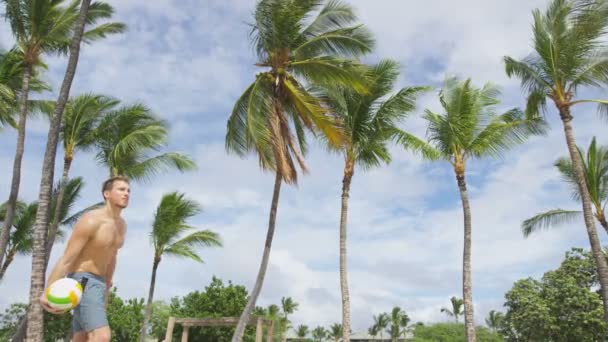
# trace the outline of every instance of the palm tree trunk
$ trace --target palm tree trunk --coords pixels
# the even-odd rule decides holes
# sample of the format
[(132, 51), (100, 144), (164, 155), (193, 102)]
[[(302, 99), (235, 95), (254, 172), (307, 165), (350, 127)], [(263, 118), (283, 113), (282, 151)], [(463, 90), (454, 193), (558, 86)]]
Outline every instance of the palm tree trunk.
[(10, 232), (13, 222), (20, 184), (22, 157), (23, 159), (26, 128), (26, 122), (28, 107), (29, 85), (33, 66), (29, 63), (25, 63), (22, 81), (22, 88), (20, 96), (20, 110), (18, 126), (18, 135), (16, 147), (16, 151), (14, 159), (11, 186), (9, 197), (6, 207), (6, 212), (4, 222), (4, 226), (0, 234), (0, 264), (2, 264), (10, 236)]
[(46, 245), (46, 239), (48, 232), (48, 221), (49, 205), (52, 187), (56, 153), (60, 125), (64, 109), (69, 97), (69, 93), (76, 70), (84, 28), (90, 0), (82, 0), (79, 16), (74, 29), (74, 35), (71, 42), (69, 60), (54, 112), (50, 124), (42, 171), (36, 221), (34, 225), (34, 240), (32, 258), (32, 267), (28, 314), (28, 324), (26, 336), (26, 342), (43, 342), (43, 314), (39, 299), (43, 292), (45, 283)]
[(576, 146), (572, 124), (572, 117), (570, 113), (570, 108), (566, 106), (558, 107), (560, 111), (560, 116), (563, 124), (566, 141), (570, 155), (575, 178), (577, 182), (582, 201), (583, 213), (592, 253), (596, 261), (604, 310), (604, 318), (608, 323), (608, 265), (604, 256), (595, 226), (590, 196), (584, 175), (583, 168), (583, 163)]
[(350, 342), (350, 332), (351, 328), (350, 313), (350, 303), (347, 273), (347, 219), (349, 195), (352, 178), (354, 174), (354, 161), (348, 159), (348, 156), (347, 158), (344, 170), (342, 194), (341, 201), (341, 209), (340, 232), (339, 242), (340, 264), (340, 281), (342, 301), (342, 342)]
[(148, 297), (142, 329), (140, 336), (140, 341), (145, 342), (147, 333), (147, 328), (151, 315), (153, 298), (155, 285), (156, 275), (157, 269), (160, 261), (160, 257), (155, 257), (153, 264), (151, 279)]
[(26, 334), (27, 324), (27, 313), (21, 317), (19, 321), (19, 323), (15, 332), (11, 339), (11, 342), (23, 342)]
[(62, 177), (60, 183), (53, 216), (53, 220), (48, 231), (48, 237), (45, 250), (46, 255), (45, 258), (45, 264), (44, 269), (46, 273), (46, 271), (58, 228), (60, 219), (63, 199), (64, 197), (68, 179), (68, 175), (72, 160), (72, 159), (66, 156), (64, 159), (64, 165)]
[(8, 267), (12, 262), (17, 251), (13, 250), (9, 252), (0, 270), (0, 280), (3, 279), (4, 276)]
[(241, 315), (237, 324), (234, 334), (232, 338), (232, 342), (241, 342), (247, 324), (261, 290), (268, 264), (275, 227), (277, 210), (282, 179), (281, 175), (277, 169), (275, 179), (274, 188), (270, 211), (268, 228), (264, 250), (256, 282), (244, 310)]
[(457, 173), (457, 180), (462, 202), (464, 219), (464, 239), (463, 262), (463, 295), (465, 322), (465, 333), (468, 342), (475, 342), (476, 340), (474, 318), (474, 314), (472, 294), (471, 257), (471, 238), (472, 232), (471, 217), (471, 213), (464, 173)]

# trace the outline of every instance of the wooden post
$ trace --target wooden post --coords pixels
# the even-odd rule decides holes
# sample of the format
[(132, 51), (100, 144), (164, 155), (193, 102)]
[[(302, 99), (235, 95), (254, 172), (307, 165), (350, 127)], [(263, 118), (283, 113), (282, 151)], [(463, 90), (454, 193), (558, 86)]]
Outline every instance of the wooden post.
[(273, 341), (274, 325), (274, 320), (271, 320), (269, 325), (268, 328), (267, 342), (271, 342)]
[(164, 342), (171, 342), (172, 340), (172, 335), (175, 323), (175, 317), (170, 317), (168, 321), (168, 322), (165, 339)]
[(256, 331), (256, 337), (255, 342), (262, 342), (263, 334), (263, 327), (262, 322), (263, 324), (262, 318), (258, 318), (257, 320)]
[(188, 340), (189, 330), (189, 326), (183, 326), (183, 330), (182, 335), (181, 342), (187, 342)]

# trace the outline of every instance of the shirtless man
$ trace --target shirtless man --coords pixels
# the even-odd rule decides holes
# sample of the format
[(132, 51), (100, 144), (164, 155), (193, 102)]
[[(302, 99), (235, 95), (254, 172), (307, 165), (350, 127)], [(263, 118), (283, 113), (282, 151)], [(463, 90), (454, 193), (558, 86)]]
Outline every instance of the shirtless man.
[[(105, 206), (85, 213), (75, 225), (63, 255), (57, 262), (49, 276), (47, 286), (59, 279), (66, 276), (78, 280), (83, 286), (84, 292), (79, 304), (73, 311), (72, 329), (74, 342), (83, 342), (87, 341), (104, 342), (111, 340), (111, 333), (108, 323), (106, 312), (113, 274), (115, 269), (117, 252), (122, 246), (125, 238), (126, 224), (120, 215), (122, 210), (127, 207), (130, 193), (128, 179), (121, 177), (113, 177), (104, 182), (102, 188), (102, 194), (105, 201)], [(51, 308), (44, 294), (40, 298), (41, 305), (47, 311), (58, 315), (63, 312)]]

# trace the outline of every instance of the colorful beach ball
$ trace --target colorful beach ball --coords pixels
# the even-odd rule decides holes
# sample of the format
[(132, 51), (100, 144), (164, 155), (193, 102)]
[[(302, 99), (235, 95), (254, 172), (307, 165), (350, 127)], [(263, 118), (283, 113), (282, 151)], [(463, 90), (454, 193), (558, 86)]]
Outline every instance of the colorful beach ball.
[(72, 309), (78, 305), (82, 296), (83, 290), (81, 284), (77, 281), (71, 278), (61, 278), (51, 284), (46, 291), (46, 296), (50, 306), (56, 309), (66, 311)]

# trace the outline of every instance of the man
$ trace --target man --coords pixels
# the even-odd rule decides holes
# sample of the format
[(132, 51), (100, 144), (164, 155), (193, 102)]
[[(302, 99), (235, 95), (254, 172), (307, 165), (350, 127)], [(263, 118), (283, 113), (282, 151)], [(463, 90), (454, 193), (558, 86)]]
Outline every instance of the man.
[[(110, 178), (103, 183), (102, 192), (105, 203), (103, 207), (89, 211), (80, 218), (75, 225), (62, 257), (58, 260), (47, 281), (47, 286), (59, 279), (66, 276), (75, 279), (81, 283), (84, 291), (79, 304), (73, 311), (72, 329), (74, 342), (83, 342), (87, 341), (104, 342), (111, 340), (111, 333), (108, 323), (106, 312), (109, 294), (116, 263), (117, 250), (122, 247), (125, 237), (126, 225), (120, 214), (127, 207), (130, 193), (129, 183), (127, 179), (119, 176)], [(45, 310), (54, 314), (59, 314), (63, 312), (50, 307), (44, 293), (40, 299), (41, 305)]]

